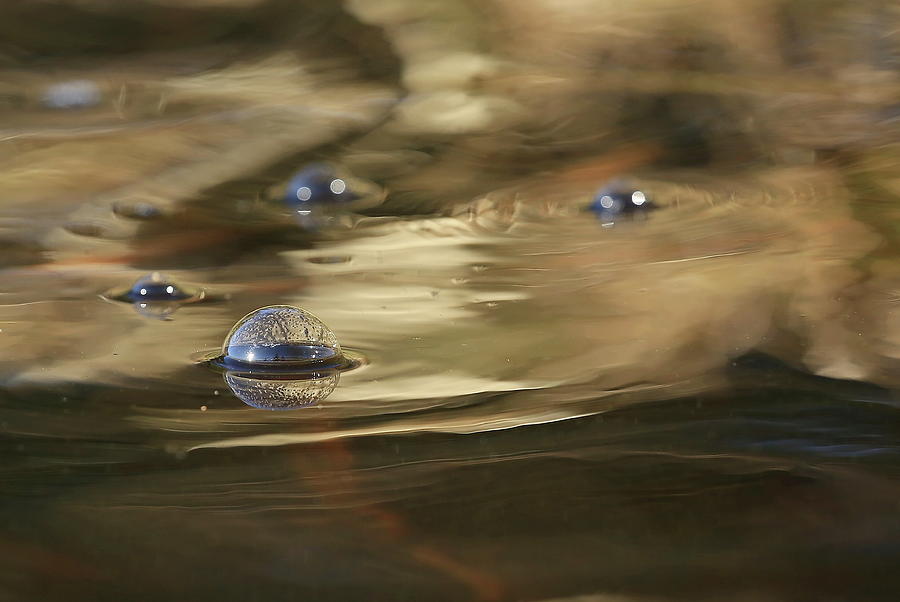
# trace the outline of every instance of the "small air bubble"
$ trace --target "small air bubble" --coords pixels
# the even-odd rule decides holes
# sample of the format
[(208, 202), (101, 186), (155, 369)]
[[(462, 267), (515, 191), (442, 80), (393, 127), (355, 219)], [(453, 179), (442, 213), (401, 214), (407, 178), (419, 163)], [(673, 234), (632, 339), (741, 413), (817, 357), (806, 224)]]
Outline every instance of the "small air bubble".
[(168, 278), (157, 272), (151, 274), (142, 278), (135, 282), (130, 291), (130, 298), (134, 301), (173, 301), (185, 299), (190, 296)]
[(137, 280), (129, 289), (114, 291), (110, 291), (102, 296), (106, 299), (130, 303), (137, 312), (148, 317), (167, 320), (182, 304), (200, 301), (206, 298), (205, 291), (182, 287), (158, 272), (154, 272)]

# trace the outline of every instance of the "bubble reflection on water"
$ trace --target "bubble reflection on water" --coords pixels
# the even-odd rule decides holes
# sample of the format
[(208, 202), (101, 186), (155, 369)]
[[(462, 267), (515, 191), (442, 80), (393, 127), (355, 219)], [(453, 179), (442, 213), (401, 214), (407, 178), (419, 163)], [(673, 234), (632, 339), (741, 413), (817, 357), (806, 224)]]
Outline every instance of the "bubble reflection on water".
[(302, 379), (281, 378), (277, 379), (246, 375), (229, 371), (224, 374), (225, 381), (235, 396), (248, 405), (259, 409), (270, 410), (290, 410), (311, 407), (326, 399), (332, 393), (339, 383), (340, 375), (337, 371), (319, 374), (313, 373)]

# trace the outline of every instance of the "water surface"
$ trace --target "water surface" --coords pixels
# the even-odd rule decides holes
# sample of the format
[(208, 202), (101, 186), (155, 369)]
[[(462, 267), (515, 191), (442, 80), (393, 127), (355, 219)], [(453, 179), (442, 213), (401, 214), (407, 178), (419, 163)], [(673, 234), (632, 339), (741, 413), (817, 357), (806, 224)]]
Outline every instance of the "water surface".
[[(73, 34), (43, 2), (2, 9), (14, 23), (43, 17), (47, 29), (7, 31), (0, 88), (0, 423), (6, 460), (0, 472), (0, 600), (347, 600), (848, 601), (897, 599), (900, 344), (897, 192), (895, 10), (837, 2), (827, 15), (771, 1), (749, 8), (697, 5), (649, 2), (616, 9), (577, 3), (489, 3), (490, 20), (463, 1), (433, 5), (253, 1), (173, 3), (147, 0), (131, 13), (96, 2), (55, 6), (84, 30)], [(299, 306), (321, 318), (354, 361), (354, 368), (258, 382), (206, 366), (236, 321), (259, 306)], [(293, 175), (310, 165), (333, 165), (353, 202), (283, 203)], [(655, 208), (641, 215), (599, 216), (588, 207), (608, 185), (641, 193)], [(161, 298), (124, 294), (138, 282), (153, 282)], [(760, 27), (726, 26), (739, 17)]]

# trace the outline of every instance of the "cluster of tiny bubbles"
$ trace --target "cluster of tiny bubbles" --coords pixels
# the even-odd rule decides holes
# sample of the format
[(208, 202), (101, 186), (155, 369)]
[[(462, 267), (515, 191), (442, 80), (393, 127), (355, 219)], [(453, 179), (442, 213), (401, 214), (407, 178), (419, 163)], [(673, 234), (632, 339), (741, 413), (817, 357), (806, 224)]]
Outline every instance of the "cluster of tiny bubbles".
[(295, 409), (315, 405), (329, 396), (339, 382), (340, 372), (359, 365), (359, 360), (343, 352), (334, 333), (319, 319), (303, 309), (286, 305), (274, 305), (258, 309), (241, 318), (227, 335), (220, 354), (206, 359), (209, 365), (223, 372), (225, 381), (234, 394), (246, 404), (256, 408), (274, 410)]
[(180, 307), (185, 304), (198, 302), (206, 299), (206, 292), (177, 284), (171, 279), (158, 272), (154, 272), (138, 279), (129, 289), (109, 292), (101, 297), (109, 300), (118, 301), (132, 304), (135, 310), (142, 315), (159, 319), (168, 319)]
[(612, 183), (598, 190), (589, 206), (589, 210), (596, 214), (604, 227), (611, 227), (617, 222), (627, 219), (637, 219), (646, 218), (650, 211), (656, 208), (654, 204), (645, 192), (626, 185), (622, 183)]

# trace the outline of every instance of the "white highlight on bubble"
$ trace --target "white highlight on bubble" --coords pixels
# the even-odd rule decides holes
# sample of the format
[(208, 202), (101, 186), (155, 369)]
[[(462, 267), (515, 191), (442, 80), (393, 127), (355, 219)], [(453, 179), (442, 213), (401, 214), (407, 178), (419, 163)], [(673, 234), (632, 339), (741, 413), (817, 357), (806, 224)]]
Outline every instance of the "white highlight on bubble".
[(301, 201), (306, 201), (310, 199), (312, 195), (312, 192), (310, 188), (305, 186), (297, 189), (296, 194), (297, 199)]
[(330, 183), (329, 187), (332, 193), (337, 194), (341, 194), (345, 191), (347, 187), (345, 182), (341, 179), (335, 179)]
[(605, 195), (600, 197), (600, 203), (603, 208), (608, 209), (612, 208), (614, 204), (614, 200), (611, 196)]
[(634, 205), (639, 206), (643, 205), (646, 200), (645, 194), (640, 191), (636, 191), (631, 194), (631, 199)]

